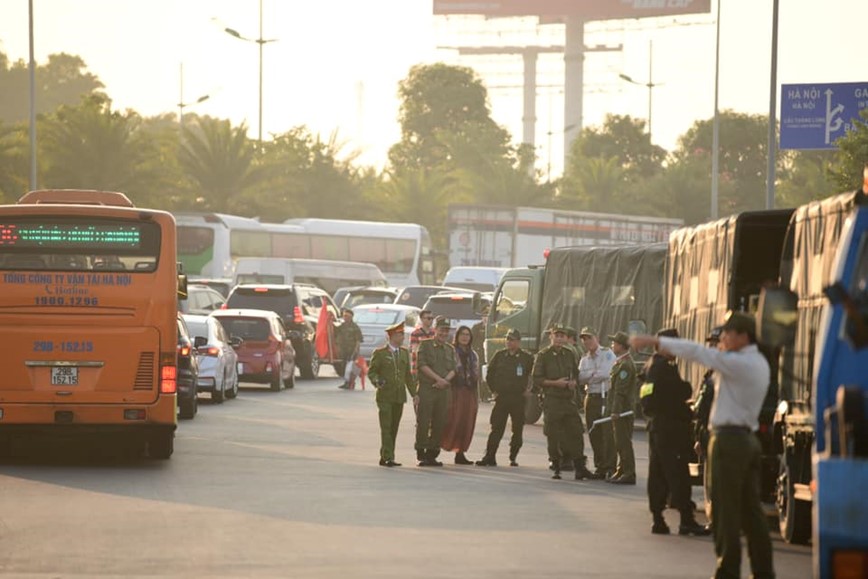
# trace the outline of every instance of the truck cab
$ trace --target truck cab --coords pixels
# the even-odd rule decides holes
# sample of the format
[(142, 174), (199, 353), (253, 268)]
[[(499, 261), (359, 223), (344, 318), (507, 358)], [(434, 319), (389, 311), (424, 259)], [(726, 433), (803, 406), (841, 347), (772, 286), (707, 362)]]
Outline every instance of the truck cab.
[(760, 300), (760, 339), (775, 345), (787, 346), (798, 342), (799, 336), (807, 332), (815, 333), (812, 381), (809, 385), (811, 419), (814, 424), (811, 463), (813, 479), (809, 485), (803, 485), (813, 500), (812, 542), (814, 554), (814, 576), (819, 578), (853, 576), (868, 577), (868, 503), (865, 499), (865, 488), (868, 481), (868, 201), (864, 194), (856, 194), (841, 231), (838, 243), (826, 248), (830, 253), (831, 270), (823, 292), (826, 299), (817, 325), (809, 323), (800, 315), (802, 296), (787, 289), (766, 289)]
[(509, 270), (504, 274), (498, 287), (494, 294), (488, 317), (485, 344), (485, 361), (490, 360), (496, 352), (506, 347), (506, 335), (510, 329), (516, 329), (522, 334), (521, 347), (526, 350), (535, 353), (539, 348), (543, 328), (541, 328), (541, 306), (545, 268), (537, 266)]

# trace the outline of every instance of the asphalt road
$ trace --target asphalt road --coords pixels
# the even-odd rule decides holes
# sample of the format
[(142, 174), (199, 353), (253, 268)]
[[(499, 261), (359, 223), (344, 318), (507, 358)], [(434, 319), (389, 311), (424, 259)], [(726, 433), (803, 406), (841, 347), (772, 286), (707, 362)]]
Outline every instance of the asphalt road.
[[(651, 535), (644, 485), (648, 459), (644, 433), (637, 431), (635, 443), (640, 479), (636, 487), (620, 487), (597, 481), (551, 480), (546, 464), (545, 442), (540, 425), (527, 426), (518, 468), (506, 467), (506, 444), (502, 445), (497, 468), (452, 465), (452, 455), (440, 454), (447, 466), (438, 469), (414, 467), (412, 407), (406, 405), (396, 457), (405, 466), (392, 469), (377, 466), (379, 437), (372, 390), (341, 391), (334, 377), (298, 382), (294, 390), (277, 393), (254, 387), (244, 388), (238, 399), (211, 406), (204, 397), (197, 419), (180, 423), (173, 459), (163, 462), (114, 456), (110, 447), (29, 448), (29, 454), (0, 464), (0, 575), (14, 577), (262, 577), (587, 578), (604, 577), (682, 578), (710, 577), (715, 563), (710, 538)], [(775, 563), (779, 578), (811, 577), (810, 549), (787, 545), (775, 536)], [(479, 458), (487, 435), (490, 405), (482, 404), (470, 458)], [(667, 511), (669, 524), (677, 529), (678, 513)]]

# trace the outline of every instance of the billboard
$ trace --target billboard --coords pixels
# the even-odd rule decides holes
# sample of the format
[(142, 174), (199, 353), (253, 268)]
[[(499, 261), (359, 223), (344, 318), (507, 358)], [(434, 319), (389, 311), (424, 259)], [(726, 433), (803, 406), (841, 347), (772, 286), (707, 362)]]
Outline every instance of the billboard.
[(451, 15), (470, 14), (494, 17), (523, 16), (545, 16), (552, 17), (575, 16), (590, 20), (625, 19), (700, 13), (709, 13), (711, 9), (711, 0), (433, 0), (433, 14), (438, 15)]
[(780, 149), (803, 149), (807, 150), (836, 149), (835, 141), (853, 128), (854, 123), (860, 120), (860, 112), (868, 107), (868, 82), (861, 83), (795, 84), (783, 84), (781, 90), (780, 141)]

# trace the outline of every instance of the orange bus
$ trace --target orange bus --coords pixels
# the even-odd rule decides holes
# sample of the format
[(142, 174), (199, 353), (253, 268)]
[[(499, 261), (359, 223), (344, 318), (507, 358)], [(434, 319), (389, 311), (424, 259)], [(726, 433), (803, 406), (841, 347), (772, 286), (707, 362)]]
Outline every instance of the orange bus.
[(66, 438), (95, 435), (128, 441), (137, 452), (147, 452), (151, 458), (168, 459), (173, 451), (177, 401), (177, 295), (186, 291), (186, 279), (177, 272), (175, 219), (167, 212), (136, 208), (122, 193), (80, 190), (44, 190), (27, 193), (14, 205), (0, 205), (0, 404), (0, 452), (8, 452), (15, 439), (42, 436)]

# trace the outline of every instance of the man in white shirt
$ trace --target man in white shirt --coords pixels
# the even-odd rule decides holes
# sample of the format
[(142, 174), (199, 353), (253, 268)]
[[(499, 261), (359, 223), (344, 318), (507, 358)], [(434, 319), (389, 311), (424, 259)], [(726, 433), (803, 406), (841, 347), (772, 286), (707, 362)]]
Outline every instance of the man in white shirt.
[[(589, 429), (595, 420), (610, 416), (606, 406), (606, 399), (611, 386), (610, 381), (610, 374), (616, 359), (615, 354), (609, 349), (600, 346), (596, 329), (589, 327), (584, 327), (579, 334), (586, 353), (582, 356), (579, 365), (579, 383), (588, 385), (584, 405), (585, 421)], [(616, 467), (615, 460), (613, 431), (611, 421), (596, 427), (588, 434), (594, 455), (595, 474), (597, 478), (606, 478), (614, 474)]]
[(715, 370), (715, 395), (710, 417), (711, 436), (707, 466), (710, 470), (709, 489), (713, 511), (712, 523), (717, 561), (716, 579), (740, 577), (741, 550), (740, 535), (742, 530), (747, 537), (752, 576), (758, 579), (774, 577), (771, 543), (767, 524), (760, 500), (760, 467), (761, 447), (755, 433), (758, 429), (758, 418), (770, 381), (770, 371), (768, 363), (757, 347), (754, 317), (744, 313), (730, 312), (722, 328), (721, 349), (706, 347), (701, 344), (674, 338), (643, 336), (634, 337), (632, 343), (635, 348), (654, 346), (681, 358), (694, 361)]

